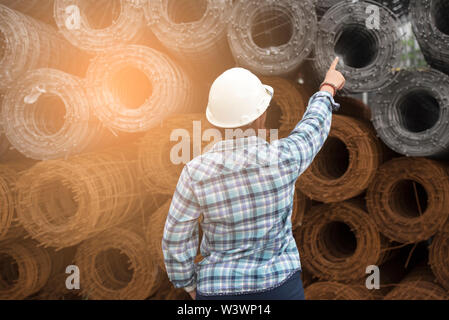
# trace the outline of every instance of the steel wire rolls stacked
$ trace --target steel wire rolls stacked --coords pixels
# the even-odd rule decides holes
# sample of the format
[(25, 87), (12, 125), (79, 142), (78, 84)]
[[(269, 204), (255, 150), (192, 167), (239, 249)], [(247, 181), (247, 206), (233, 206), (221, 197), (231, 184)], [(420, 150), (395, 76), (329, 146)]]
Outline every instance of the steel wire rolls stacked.
[(27, 70), (42, 67), (54, 67), (69, 72), (78, 73), (84, 57), (83, 54), (73, 47), (50, 26), (0, 4), (0, 91), (13, 87), (15, 81)]
[[(400, 16), (407, 15), (408, 11), (408, 8), (410, 0), (373, 0), (376, 2), (386, 6), (396, 14)], [(316, 6), (318, 14), (323, 14), (330, 8), (334, 5), (345, 0), (316, 0)]]
[(406, 156), (429, 157), (446, 157), (449, 153), (449, 123), (448, 119), (449, 113), (449, 76), (435, 70), (426, 70), (410, 71), (404, 70), (400, 72), (394, 82), (384, 90), (376, 91), (372, 100), (373, 124), (378, 134), (385, 144), (395, 151)]
[(59, 29), (66, 39), (74, 45), (84, 50), (92, 53), (103, 52), (107, 50), (142, 38), (144, 33), (144, 18), (142, 10), (137, 4), (137, 1), (129, 0), (55, 0), (54, 9), (54, 16)]
[(444, 0), (411, 0), (409, 10), (414, 33), (418, 41), (427, 62), (433, 67), (449, 74), (449, 21), (448, 17), (449, 13), (449, 3)]
[(50, 24), (53, 22), (53, 16), (52, 11), (54, 0), (0, 0), (0, 4), (7, 6), (12, 9), (19, 11), (23, 13)]
[(229, 21), (232, 8), (232, 0), (217, 1), (211, 0), (149, 0), (144, 7), (146, 18), (153, 32), (162, 44), (181, 61), (191, 65), (190, 71), (198, 78), (209, 79), (215, 78), (218, 74), (235, 65), (226, 40), (227, 25)]
[[(356, 2), (345, 0), (334, 6), (326, 12), (319, 24), (319, 30), (315, 50), (316, 57), (314, 61), (314, 67), (323, 78), (336, 54), (341, 57), (340, 63), (337, 69), (342, 72), (346, 79), (345, 91), (354, 92), (365, 92), (384, 87), (394, 80), (395, 76), (394, 69), (401, 67), (401, 55), (403, 50), (398, 18), (387, 8), (373, 1), (362, 1)], [(374, 5), (378, 8), (380, 17), (379, 26), (375, 25), (375, 20), (368, 20), (367, 8)], [(366, 21), (373, 22), (372, 25)]]
[(187, 75), (166, 55), (148, 47), (137, 45), (130, 45), (112, 50), (95, 58), (89, 67), (87, 75), (87, 87), (89, 98), (92, 102), (95, 113), (105, 126), (114, 130), (133, 133), (147, 131), (158, 124), (171, 113), (185, 113), (204, 106), (199, 102), (191, 81)]
[(316, 33), (316, 16), (313, 4), (310, 0), (298, 1), (287, 0), (275, 1), (266, 0), (262, 1), (252, 0), (248, 1), (237, 1), (234, 7), (231, 21), (228, 30), (228, 40), (234, 57), (238, 64), (260, 75), (273, 76), (288, 75), (296, 71), (305, 58), (311, 53), (314, 44)]
[(361, 285), (357, 285), (345, 284), (337, 282), (329, 281), (318, 281), (306, 287), (304, 291), (307, 300), (372, 300), (378, 298), (374, 295), (365, 286)]
[(111, 139), (111, 134), (104, 129), (99, 121), (94, 117), (91, 106), (84, 88), (84, 81), (72, 75), (53, 69), (39, 69), (27, 72), (6, 94), (3, 101), (1, 117), (6, 135), (12, 146), (29, 158), (40, 160), (63, 158), (82, 152), (88, 151), (99, 146), (100, 142), (104, 145)]
[(17, 212), (19, 221), (30, 235), (44, 245), (58, 248), (62, 248), (74, 245), (102, 231), (131, 219), (144, 208), (147, 201), (152, 201), (152, 197), (146, 197), (141, 185), (136, 177), (136, 153), (130, 148), (121, 148), (104, 151), (100, 153), (92, 153), (75, 156), (67, 160), (51, 160), (40, 162), (22, 174), (17, 182)]
[(449, 263), (449, 256), (447, 253), (449, 249), (449, 223), (443, 230), (438, 233), (433, 237), (431, 245), (429, 249), (429, 264), (433, 273), (440, 284), (449, 292), (449, 271), (448, 267)]

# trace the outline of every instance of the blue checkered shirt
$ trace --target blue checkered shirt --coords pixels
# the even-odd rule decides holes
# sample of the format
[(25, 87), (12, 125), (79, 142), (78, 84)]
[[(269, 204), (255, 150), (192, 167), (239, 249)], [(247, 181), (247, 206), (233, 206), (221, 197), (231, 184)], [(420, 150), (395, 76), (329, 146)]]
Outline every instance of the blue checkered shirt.
[[(320, 91), (311, 98), (303, 118), (288, 137), (269, 143), (264, 139), (254, 136), (218, 142), (211, 150), (189, 162), (183, 169), (172, 200), (165, 226), (162, 245), (166, 268), (170, 281), (178, 288), (184, 288), (188, 291), (196, 290), (201, 295), (241, 294), (265, 291), (279, 286), (301, 268), (299, 253), (292, 232), (291, 214), (296, 180), (309, 166), (327, 138), (331, 127), (332, 110), (339, 108), (329, 93)], [(194, 262), (198, 247), (198, 220), (202, 213), (203, 217), (201, 224), (203, 235), (200, 250), (204, 259), (198, 263)]]

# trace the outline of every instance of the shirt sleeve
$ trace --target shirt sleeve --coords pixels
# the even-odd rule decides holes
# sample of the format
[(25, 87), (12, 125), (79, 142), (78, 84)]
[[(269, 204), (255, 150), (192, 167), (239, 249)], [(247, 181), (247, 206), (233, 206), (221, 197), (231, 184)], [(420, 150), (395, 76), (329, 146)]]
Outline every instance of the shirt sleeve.
[(331, 94), (324, 91), (319, 91), (310, 98), (308, 107), (301, 121), (296, 126), (289, 136), (283, 139), (279, 140), (280, 147), (287, 152), (289, 157), (293, 159), (299, 166), (299, 170), (298, 175), (302, 174), (310, 165), (315, 157), (322, 147), (328, 136), (330, 131), (333, 110), (337, 110), (341, 106), (335, 102)]
[(186, 167), (184, 167), (177, 185), (170, 207), (165, 226), (162, 242), (162, 248), (164, 256), (164, 260), (168, 276), (170, 280), (176, 288), (183, 288), (187, 291), (193, 291), (196, 287), (196, 277), (194, 261), (197, 254), (199, 238), (198, 229), (198, 219), (200, 215), (200, 208), (197, 200), (192, 190), (190, 177)]

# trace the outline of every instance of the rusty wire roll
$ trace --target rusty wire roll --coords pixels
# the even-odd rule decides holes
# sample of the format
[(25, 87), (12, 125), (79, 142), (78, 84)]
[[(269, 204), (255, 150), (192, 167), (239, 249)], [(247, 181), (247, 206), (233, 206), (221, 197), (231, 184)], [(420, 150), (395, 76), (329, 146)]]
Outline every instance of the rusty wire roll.
[[(163, 121), (160, 127), (155, 128), (149, 132), (141, 139), (138, 159), (139, 175), (147, 188), (150, 192), (162, 194), (173, 195), (181, 172), (185, 164), (195, 156), (200, 155), (206, 145), (206, 141), (202, 141), (204, 131), (211, 127), (204, 114), (184, 114), (170, 117)], [(199, 126), (195, 130), (195, 124)], [(180, 149), (180, 145), (185, 147)], [(186, 141), (187, 145), (182, 144)]]
[(367, 289), (364, 284), (359, 285), (349, 284), (345, 284), (337, 282), (329, 281), (319, 281), (321, 282), (316, 282), (310, 285), (304, 289), (305, 298), (308, 300), (371, 300), (377, 297), (369, 292), (371, 291)]
[(174, 112), (188, 112), (205, 106), (196, 103), (195, 92), (192, 82), (184, 72), (166, 55), (148, 47), (136, 45), (129, 45), (96, 57), (89, 67), (87, 75), (87, 81), (88, 93), (94, 107), (95, 113), (105, 126), (121, 131), (130, 132), (143, 132), (157, 125), (162, 120)]
[(295, 1), (290, 0), (274, 1), (265, 0), (261, 1), (250, 0), (252, 1), (238, 1), (234, 6), (231, 21), (228, 28), (228, 39), (234, 58), (238, 64), (260, 75), (273, 76), (278, 76), (291, 74), (296, 71), (305, 58), (311, 53), (315, 40), (317, 28), (317, 20), (313, 4), (311, 0)]
[(73, 290), (67, 289), (66, 282), (67, 278), (71, 275), (65, 273), (61, 273), (57, 275), (52, 277), (51, 277), (44, 287), (42, 289), (35, 298), (37, 300), (79, 300), (82, 298), (79, 293), (80, 290), (75, 289)]
[(52, 270), (51, 257), (47, 250), (36, 246), (36, 242), (29, 240), (23, 241), (9, 241), (3, 242), (0, 246), (0, 299), (23, 299), (32, 294), (38, 291), (45, 285), (51, 274)]
[(380, 138), (393, 150), (403, 155), (419, 157), (447, 157), (449, 153), (449, 127), (447, 119), (449, 115), (449, 77), (438, 71), (430, 69), (429, 70), (407, 71), (406, 70), (399, 72), (397, 79), (388, 87), (383, 90), (376, 92), (372, 99), (373, 124)]
[(279, 138), (283, 138), (289, 135), (301, 119), (306, 109), (305, 98), (296, 88), (294, 84), (288, 80), (277, 77), (260, 77), (263, 83), (273, 87), (275, 93), (268, 109), (266, 125), (267, 129), (277, 129), (279, 130), (278, 134)]
[(50, 26), (0, 4), (0, 89), (5, 90), (13, 87), (13, 82), (21, 76), (26, 70), (42, 67), (50, 67), (60, 69), (64, 71), (79, 74), (82, 68), (85, 56), (72, 46)]
[(360, 194), (366, 189), (373, 178), (378, 168), (383, 161), (383, 148), (379, 140), (376, 138), (374, 130), (365, 122), (345, 116), (333, 115), (332, 126), (329, 137), (313, 162), (309, 168), (299, 177), (297, 185), (302, 192), (310, 198), (319, 201), (327, 203), (341, 201), (352, 198)]
[[(324, 77), (336, 54), (341, 57), (338, 70), (342, 72), (346, 79), (345, 91), (362, 92), (369, 91), (386, 86), (394, 80), (395, 74), (393, 70), (400, 67), (401, 62), (402, 44), (398, 18), (387, 8), (373, 1), (358, 1), (346, 0), (340, 2), (327, 11), (319, 23), (319, 30), (315, 49), (316, 57), (314, 61), (314, 66), (320, 75)], [(367, 24), (370, 14), (366, 12), (368, 7), (373, 5), (379, 8), (380, 28), (370, 27), (368, 30)]]
[(232, 0), (215, 1), (211, 0), (150, 0), (144, 6), (146, 18), (153, 32), (162, 44), (181, 61), (192, 66), (191, 70), (195, 75), (215, 78), (218, 74), (235, 65), (227, 42), (226, 33), (232, 10)]
[(419, 43), (421, 49), (427, 62), (433, 67), (446, 73), (449, 74), (449, 25), (448, 21), (449, 11), (449, 3), (444, 0), (411, 0), (410, 7), (410, 18), (414, 33)]
[(449, 291), (449, 271), (448, 267), (449, 263), (449, 257), (448, 253), (449, 251), (449, 229), (441, 232), (436, 235), (432, 240), (429, 250), (429, 264), (431, 268), (433, 273), (438, 281), (445, 289)]
[(385, 296), (384, 300), (449, 300), (449, 295), (445, 289), (444, 289), (436, 283), (435, 278), (431, 271), (425, 267), (419, 266), (415, 268), (398, 284)]
[(97, 153), (92, 153), (75, 156), (67, 160), (51, 160), (38, 163), (23, 173), (17, 182), (17, 212), (19, 220), (28, 233), (44, 245), (59, 248), (75, 245), (101, 231), (131, 219), (154, 199), (145, 193), (137, 178), (136, 163), (136, 152), (131, 148), (123, 148), (119, 150), (115, 149)]
[(6, 135), (12, 146), (27, 157), (38, 160), (44, 160), (60, 158), (66, 158), (71, 155), (91, 150), (99, 146), (100, 142), (104, 145), (111, 144), (112, 140), (112, 134), (102, 127), (101, 123), (94, 117), (91, 105), (85, 91), (83, 80), (58, 70), (45, 68), (29, 71), (5, 94), (1, 116)]
[(87, 299), (102, 300), (122, 300), (126, 299), (137, 300), (145, 299), (153, 294), (161, 286), (162, 272), (154, 262), (154, 259), (149, 251), (143, 234), (141, 225), (127, 224), (122, 226), (111, 228), (84, 242), (78, 248), (75, 259), (75, 263), (80, 269), (80, 274), (84, 275), (80, 285), (83, 294)]
[(380, 167), (366, 193), (367, 208), (382, 233), (390, 239), (403, 243), (411, 243), (426, 240), (436, 233), (448, 218), (449, 212), (449, 178), (445, 166), (435, 161), (422, 158), (396, 158), (386, 163)]
[(141, 8), (142, 4), (138, 1), (128, 0), (55, 0), (54, 9), (54, 16), (59, 29), (66, 39), (74, 45), (86, 51), (93, 53), (98, 53), (139, 39), (143, 37), (145, 25), (143, 13)]
[(391, 256), (388, 241), (380, 233), (374, 221), (364, 209), (362, 204), (352, 200), (335, 204), (325, 204), (312, 207), (305, 217), (303, 226), (296, 229), (296, 238), (302, 262), (305, 268), (319, 278), (334, 281), (349, 282), (360, 279), (366, 276), (366, 267), (370, 265), (379, 265)]

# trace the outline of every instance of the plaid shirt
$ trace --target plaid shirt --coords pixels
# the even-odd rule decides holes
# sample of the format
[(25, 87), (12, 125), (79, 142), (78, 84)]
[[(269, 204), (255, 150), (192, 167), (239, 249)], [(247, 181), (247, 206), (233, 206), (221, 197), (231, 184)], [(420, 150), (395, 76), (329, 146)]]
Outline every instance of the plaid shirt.
[[(175, 287), (191, 291), (196, 288), (200, 295), (238, 294), (251, 293), (269, 290), (280, 285), (301, 268), (299, 253), (292, 233), (291, 214), (296, 180), (309, 166), (327, 138), (331, 125), (332, 111), (339, 107), (329, 93), (320, 91), (310, 99), (308, 108), (303, 118), (288, 137), (269, 144), (266, 140), (255, 136), (219, 142), (209, 151), (189, 162), (183, 169), (171, 203), (165, 226), (162, 246), (168, 277)], [(201, 224), (203, 235), (200, 250), (204, 259), (198, 263), (194, 262), (198, 247), (198, 219), (202, 213), (203, 217)]]

